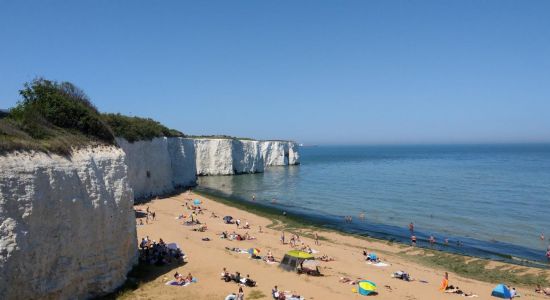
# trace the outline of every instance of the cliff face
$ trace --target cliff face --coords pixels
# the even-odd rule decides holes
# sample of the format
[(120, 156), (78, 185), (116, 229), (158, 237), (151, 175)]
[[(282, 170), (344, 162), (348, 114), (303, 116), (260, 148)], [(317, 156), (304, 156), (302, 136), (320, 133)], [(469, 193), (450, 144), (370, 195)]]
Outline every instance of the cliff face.
[(133, 192), (129, 185), (125, 155), (121, 149), (113, 147), (97, 147), (76, 151), (70, 158), (40, 153), (14, 153), (0, 157), (0, 295), (5, 299), (81, 299), (95, 296), (111, 291), (124, 282), (125, 276), (136, 260), (136, 233), (133, 206)]
[(281, 141), (262, 141), (230, 139), (195, 139), (195, 145), (197, 172), (198, 175), (226, 175), (263, 172), (266, 166), (275, 166), (294, 165), (299, 164), (298, 146), (295, 142)]
[(265, 166), (279, 166), (299, 164), (298, 146), (294, 142), (278, 141), (258, 141), (250, 140), (203, 138), (194, 139), (184, 138), (156, 138), (150, 141), (142, 141), (131, 143), (119, 137), (116, 141), (126, 154), (127, 158), (129, 181), (136, 198), (139, 199), (169, 193), (177, 187), (186, 187), (195, 185), (197, 176), (210, 175), (227, 175), (264, 172)]
[(117, 138), (118, 145), (122, 148), (126, 155), (128, 168), (128, 178), (131, 188), (133, 189), (135, 198), (139, 199), (151, 196), (167, 193), (173, 190), (171, 161), (168, 149), (168, 143), (167, 138), (156, 138), (150, 141), (139, 141), (131, 143), (121, 138)]
[(196, 175), (197, 173), (195, 160), (196, 156), (194, 142), (193, 140), (184, 138), (168, 138), (168, 153), (170, 157), (172, 174), (172, 183), (174, 187), (185, 187), (194, 186), (196, 183)]

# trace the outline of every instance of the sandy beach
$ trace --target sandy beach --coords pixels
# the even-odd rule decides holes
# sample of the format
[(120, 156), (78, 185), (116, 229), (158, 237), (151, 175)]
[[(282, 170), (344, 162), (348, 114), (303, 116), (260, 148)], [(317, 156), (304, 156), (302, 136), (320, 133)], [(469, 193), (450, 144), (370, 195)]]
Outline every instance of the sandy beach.
[[(148, 224), (137, 226), (138, 241), (147, 236), (157, 242), (161, 237), (166, 243), (176, 242), (187, 256), (187, 263), (182, 266), (165, 267), (163, 273), (149, 281), (141, 284), (136, 290), (126, 292), (120, 297), (127, 299), (224, 299), (229, 293), (237, 293), (239, 286), (235, 283), (226, 283), (219, 278), (223, 267), (231, 273), (238, 271), (244, 276), (248, 275), (258, 283), (256, 287), (244, 287), (245, 299), (272, 299), (271, 290), (276, 284), (281, 290), (294, 292), (308, 299), (353, 299), (365, 297), (353, 292), (354, 285), (338, 282), (342, 276), (352, 279), (366, 279), (376, 283), (378, 294), (372, 297), (376, 299), (458, 299), (467, 297), (455, 294), (446, 294), (438, 290), (446, 270), (430, 267), (413, 259), (419, 255), (427, 255), (424, 250), (377, 240), (370, 240), (329, 231), (318, 231), (321, 238), (319, 246), (311, 237), (313, 232), (300, 231), (300, 240), (315, 250), (316, 258), (326, 254), (336, 260), (320, 263), (321, 277), (312, 277), (282, 270), (277, 264), (269, 264), (259, 259), (251, 259), (249, 255), (226, 250), (226, 247), (247, 249), (252, 247), (260, 249), (260, 255), (264, 255), (270, 250), (279, 262), (286, 252), (292, 249), (289, 244), (280, 244), (281, 232), (272, 220), (217, 202), (193, 193), (184, 193), (168, 198), (158, 199), (134, 207), (139, 210), (155, 211), (156, 219)], [(498, 299), (489, 296), (496, 284), (465, 278), (449, 271), (449, 282), (463, 291), (477, 295), (476, 299)], [(179, 215), (189, 216), (192, 211), (186, 208), (185, 202), (192, 204), (192, 199), (200, 199), (204, 213), (196, 217), (209, 228), (204, 232), (192, 231), (199, 226), (183, 226)], [(191, 273), (198, 281), (185, 287), (165, 285), (176, 271), (185, 275)], [(548, 271), (490, 262), (487, 267), (536, 274), (543, 271), (548, 281)], [(514, 286), (523, 299), (550, 299), (534, 292), (534, 286)], [(241, 241), (222, 239), (219, 234), (224, 231), (236, 232), (244, 236), (246, 232), (257, 239)], [(387, 266), (375, 266), (366, 262), (362, 253), (363, 249), (376, 253)], [(250, 229), (237, 229), (236, 225), (224, 224), (222, 218), (227, 215), (240, 219), (243, 226), (248, 221)], [(401, 270), (408, 272), (414, 280), (410, 282), (392, 278), (391, 273)], [(286, 231), (286, 239), (290, 240), (291, 232)], [(219, 218), (210, 217), (213, 211)], [(211, 241), (202, 241), (207, 237)]]

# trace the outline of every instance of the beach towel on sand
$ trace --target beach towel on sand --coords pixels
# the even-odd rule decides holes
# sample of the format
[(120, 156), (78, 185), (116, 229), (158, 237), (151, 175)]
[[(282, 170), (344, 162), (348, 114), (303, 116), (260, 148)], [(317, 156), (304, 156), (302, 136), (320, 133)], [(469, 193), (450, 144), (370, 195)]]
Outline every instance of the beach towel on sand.
[(165, 285), (176, 286), (180, 286), (184, 287), (192, 283), (196, 283), (197, 282), (196, 278), (193, 278), (193, 281), (191, 282), (178, 283), (176, 280), (171, 280), (165, 283)]
[(190, 284), (189, 282), (179, 283), (175, 280), (171, 280), (167, 282), (166, 281), (165, 285), (174, 286), (180, 286), (184, 287)]
[(382, 262), (375, 263), (369, 262), (367, 262), (367, 264), (372, 265), (378, 267), (385, 267), (389, 266), (389, 264)]

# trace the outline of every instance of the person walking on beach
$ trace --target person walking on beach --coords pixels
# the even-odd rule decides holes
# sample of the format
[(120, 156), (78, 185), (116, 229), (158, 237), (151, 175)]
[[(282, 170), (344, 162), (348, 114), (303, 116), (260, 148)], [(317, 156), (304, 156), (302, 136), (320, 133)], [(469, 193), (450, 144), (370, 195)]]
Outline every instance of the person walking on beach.
[(244, 292), (242, 288), (242, 287), (243, 286), (239, 287), (239, 289), (236, 300), (244, 300)]
[(413, 234), (411, 237), (411, 246), (414, 246), (412, 247), (416, 246), (417, 240), (416, 236)]
[(317, 231), (315, 234), (315, 245), (319, 245), (319, 237)]
[(284, 246), (285, 242), (285, 236), (284, 231), (282, 231), (280, 239), (282, 245), (283, 244)]
[(237, 228), (240, 228), (240, 225), (241, 221), (242, 220), (238, 219), (237, 218), (236, 223)]
[(439, 289), (441, 291), (445, 291), (449, 286), (449, 279), (448, 272), (445, 272), (444, 277), (442, 281), (441, 285)]

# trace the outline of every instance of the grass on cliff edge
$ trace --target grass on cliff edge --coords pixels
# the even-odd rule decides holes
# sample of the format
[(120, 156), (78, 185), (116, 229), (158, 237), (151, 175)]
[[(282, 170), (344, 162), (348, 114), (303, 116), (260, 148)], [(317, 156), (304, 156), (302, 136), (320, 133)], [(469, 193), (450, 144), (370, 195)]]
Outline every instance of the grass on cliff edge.
[[(550, 274), (548, 270), (524, 267), (506, 263), (494, 262), (494, 266), (491, 266), (492, 261), (484, 259), (448, 253), (440, 251), (422, 248), (411, 248), (406, 245), (396, 243), (401, 249), (405, 249), (396, 255), (425, 266), (455, 273), (463, 277), (491, 283), (505, 283), (517, 285), (532, 286), (539, 284), (543, 286), (550, 284)], [(331, 231), (365, 240), (391, 243), (393, 242), (338, 231), (320, 227), (320, 225), (291, 215), (281, 216), (281, 209), (250, 204), (240, 201), (236, 201), (209, 193), (203, 190), (193, 190), (194, 193), (204, 196), (211, 200), (267, 218), (273, 223), (268, 228), (293, 232), (299, 231), (301, 235), (312, 238), (311, 231)], [(331, 241), (325, 237), (319, 236), (319, 240)], [(391, 255), (389, 252), (384, 254)]]
[(166, 136), (184, 136), (181, 132), (166, 127), (151, 119), (123, 116), (119, 114), (101, 114), (82, 90), (70, 82), (58, 82), (39, 78), (25, 84), (19, 92), (21, 99), (9, 112), (0, 114), (0, 153), (31, 150), (56, 153), (63, 155), (70, 155), (72, 149), (92, 145), (115, 145), (115, 136), (123, 137), (131, 142), (139, 140), (149, 140), (155, 137)]

